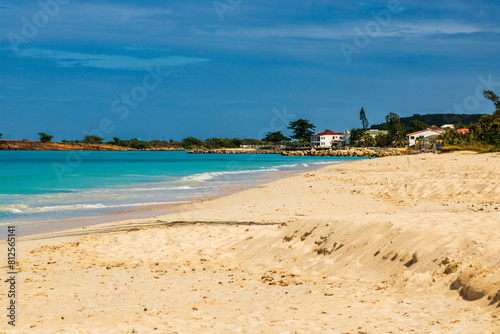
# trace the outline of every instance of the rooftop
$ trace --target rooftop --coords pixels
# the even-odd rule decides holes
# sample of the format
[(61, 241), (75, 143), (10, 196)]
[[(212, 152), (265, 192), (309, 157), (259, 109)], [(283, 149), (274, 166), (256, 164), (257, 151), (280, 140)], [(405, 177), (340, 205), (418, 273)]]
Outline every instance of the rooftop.
[(313, 135), (314, 137), (318, 136), (333, 135), (343, 136), (343, 133), (337, 133), (330, 130), (326, 130), (326, 131), (319, 133), (315, 135)]

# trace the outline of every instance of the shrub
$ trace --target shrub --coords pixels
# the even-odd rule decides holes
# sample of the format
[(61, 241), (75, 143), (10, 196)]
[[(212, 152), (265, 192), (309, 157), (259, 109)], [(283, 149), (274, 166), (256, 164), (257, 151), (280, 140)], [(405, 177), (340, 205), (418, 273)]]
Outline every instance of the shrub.
[(53, 137), (54, 136), (43, 133), (39, 133), (40, 139), (40, 140), (42, 143), (46, 143), (51, 141)]

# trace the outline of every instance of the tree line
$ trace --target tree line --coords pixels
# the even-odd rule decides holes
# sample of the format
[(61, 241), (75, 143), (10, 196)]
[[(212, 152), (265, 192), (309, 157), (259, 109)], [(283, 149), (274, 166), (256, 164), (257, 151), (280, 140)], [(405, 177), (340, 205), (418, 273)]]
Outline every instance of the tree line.
[(492, 91), (488, 90), (483, 92), (485, 98), (493, 102), (495, 109), (491, 115), (487, 114), (482, 116), (476, 124), (470, 124), (467, 128), (468, 132), (459, 132), (452, 129), (440, 134), (436, 139), (437, 144), (444, 146), (451, 146), (456, 145), (465, 148), (484, 149), (484, 146), (493, 146), (487, 148), (491, 151), (500, 151), (500, 98)]
[[(136, 138), (124, 140), (114, 136), (113, 141), (104, 142), (104, 138), (92, 135), (85, 135), (82, 140), (62, 140), (63, 143), (106, 144), (137, 149), (169, 147), (181, 147), (187, 149), (206, 147), (210, 149), (215, 148), (237, 148), (243, 145), (260, 145), (283, 144), (301, 146), (308, 146), (310, 138), (314, 133), (316, 126), (306, 119), (298, 119), (289, 123), (288, 128), (292, 133), (289, 137), (284, 135), (282, 131), (268, 132), (263, 139), (217, 138), (211, 138), (203, 140), (190, 136), (179, 142), (172, 139), (165, 141), (161, 140), (143, 141)], [(365, 111), (362, 106), (359, 115), (362, 127), (350, 129), (350, 145), (357, 146), (401, 147), (407, 144), (406, 138), (408, 134), (427, 129), (430, 125), (418, 117), (414, 119), (402, 118), (397, 114), (392, 112), (387, 115), (384, 123), (372, 126), (386, 131), (373, 137), (369, 132), (369, 122)], [(492, 91), (484, 91), (484, 97), (494, 103), (495, 111), (490, 115), (482, 115), (476, 123), (471, 122), (467, 125), (460, 122), (454, 124), (454, 129), (468, 129), (467, 133), (460, 133), (453, 129), (447, 131), (439, 135), (435, 142), (441, 145), (475, 145), (479, 144), (492, 145), (496, 147), (500, 147), (500, 98)], [(46, 143), (52, 140), (54, 136), (39, 132), (40, 141)], [(468, 115), (472, 117), (460, 119), (477, 119), (477, 115)], [(452, 119), (451, 115), (448, 119)]]
[[(436, 139), (437, 145), (459, 145), (463, 146), (484, 145), (490, 145), (496, 147), (500, 147), (500, 98), (492, 91), (484, 91), (483, 94), (485, 98), (493, 102), (495, 109), (491, 115), (468, 115), (470, 117), (461, 117), (455, 118), (461, 122), (453, 124), (453, 127), (440, 134)], [(350, 141), (352, 146), (376, 146), (383, 147), (388, 146), (399, 147), (407, 145), (406, 138), (408, 134), (424, 130), (430, 127), (430, 124), (424, 122), (419, 119), (410, 119), (406, 118), (408, 126), (406, 126), (401, 117), (395, 113), (389, 113), (385, 118), (385, 122), (376, 126), (376, 128), (387, 131), (386, 135), (383, 133), (372, 137), (368, 132), (369, 123), (363, 108), (361, 108), (360, 115), (362, 128), (355, 128), (350, 130)], [(445, 119), (439, 119), (444, 122), (447, 119), (452, 119), (459, 115), (446, 114), (450, 117)], [(467, 124), (461, 123), (475, 118), (478, 122), (471, 122)], [(459, 129), (466, 129), (466, 131), (456, 131)]]
[[(203, 147), (211, 149), (218, 148), (238, 148), (242, 145), (267, 145), (278, 144), (301, 145), (308, 145), (310, 136), (314, 134), (313, 130), (316, 128), (312, 123), (304, 119), (299, 119), (289, 123), (288, 129), (292, 129), (292, 134), (289, 138), (280, 131), (274, 132), (268, 132), (263, 139), (243, 138), (211, 138), (204, 140), (199, 139), (192, 136), (187, 137), (180, 141), (176, 141), (172, 139), (165, 141), (162, 140), (142, 141), (136, 138), (130, 139), (121, 139), (113, 136), (113, 140), (105, 142), (103, 137), (92, 135), (85, 135), (82, 140), (62, 140), (63, 143), (100, 144), (106, 144), (129, 148), (138, 149), (158, 148), (167, 147), (181, 147), (186, 149), (199, 148)], [(54, 136), (44, 133), (38, 133), (41, 142), (46, 143), (51, 142)], [(291, 142), (294, 138), (298, 142)]]

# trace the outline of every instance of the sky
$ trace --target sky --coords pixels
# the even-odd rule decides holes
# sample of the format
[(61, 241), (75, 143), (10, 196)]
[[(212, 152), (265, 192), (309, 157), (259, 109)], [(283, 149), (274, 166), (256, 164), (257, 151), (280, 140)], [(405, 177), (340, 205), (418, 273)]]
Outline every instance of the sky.
[(82, 139), (85, 134), (99, 135), (107, 140), (137, 138), (144, 140), (223, 137), (261, 138), (269, 131), (282, 131), (289, 135), (288, 123), (299, 118), (310, 120), (321, 131), (328, 129), (335, 131), (360, 127), (359, 112), (363, 106), (370, 124), (381, 123), (390, 111), (403, 116), (432, 113), (493, 113), (493, 105), (481, 96), (483, 90), (490, 89), (500, 93), (500, 2), (451, 0), (436, 1), (396, 0), (383, 1), (323, 0), (308, 1), (286, 0), (267, 1), (255, 0), (153, 1), (0, 0), (0, 131), (4, 138), (37, 140), (39, 131), (53, 135), (55, 140)]

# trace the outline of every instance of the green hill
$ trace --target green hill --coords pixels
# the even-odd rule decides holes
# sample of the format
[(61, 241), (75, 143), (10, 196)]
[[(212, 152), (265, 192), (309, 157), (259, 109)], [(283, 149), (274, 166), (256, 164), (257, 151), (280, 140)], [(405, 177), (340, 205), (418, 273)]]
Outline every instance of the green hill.
[[(427, 115), (414, 114), (413, 116), (405, 117), (401, 117), (401, 122), (408, 128), (411, 120), (418, 120), (431, 125), (441, 126), (445, 124), (453, 124), (462, 123), (466, 125), (470, 125), (472, 123), (477, 123), (483, 114), (425, 114)], [(383, 124), (376, 124), (371, 126), (371, 129), (381, 129)]]

